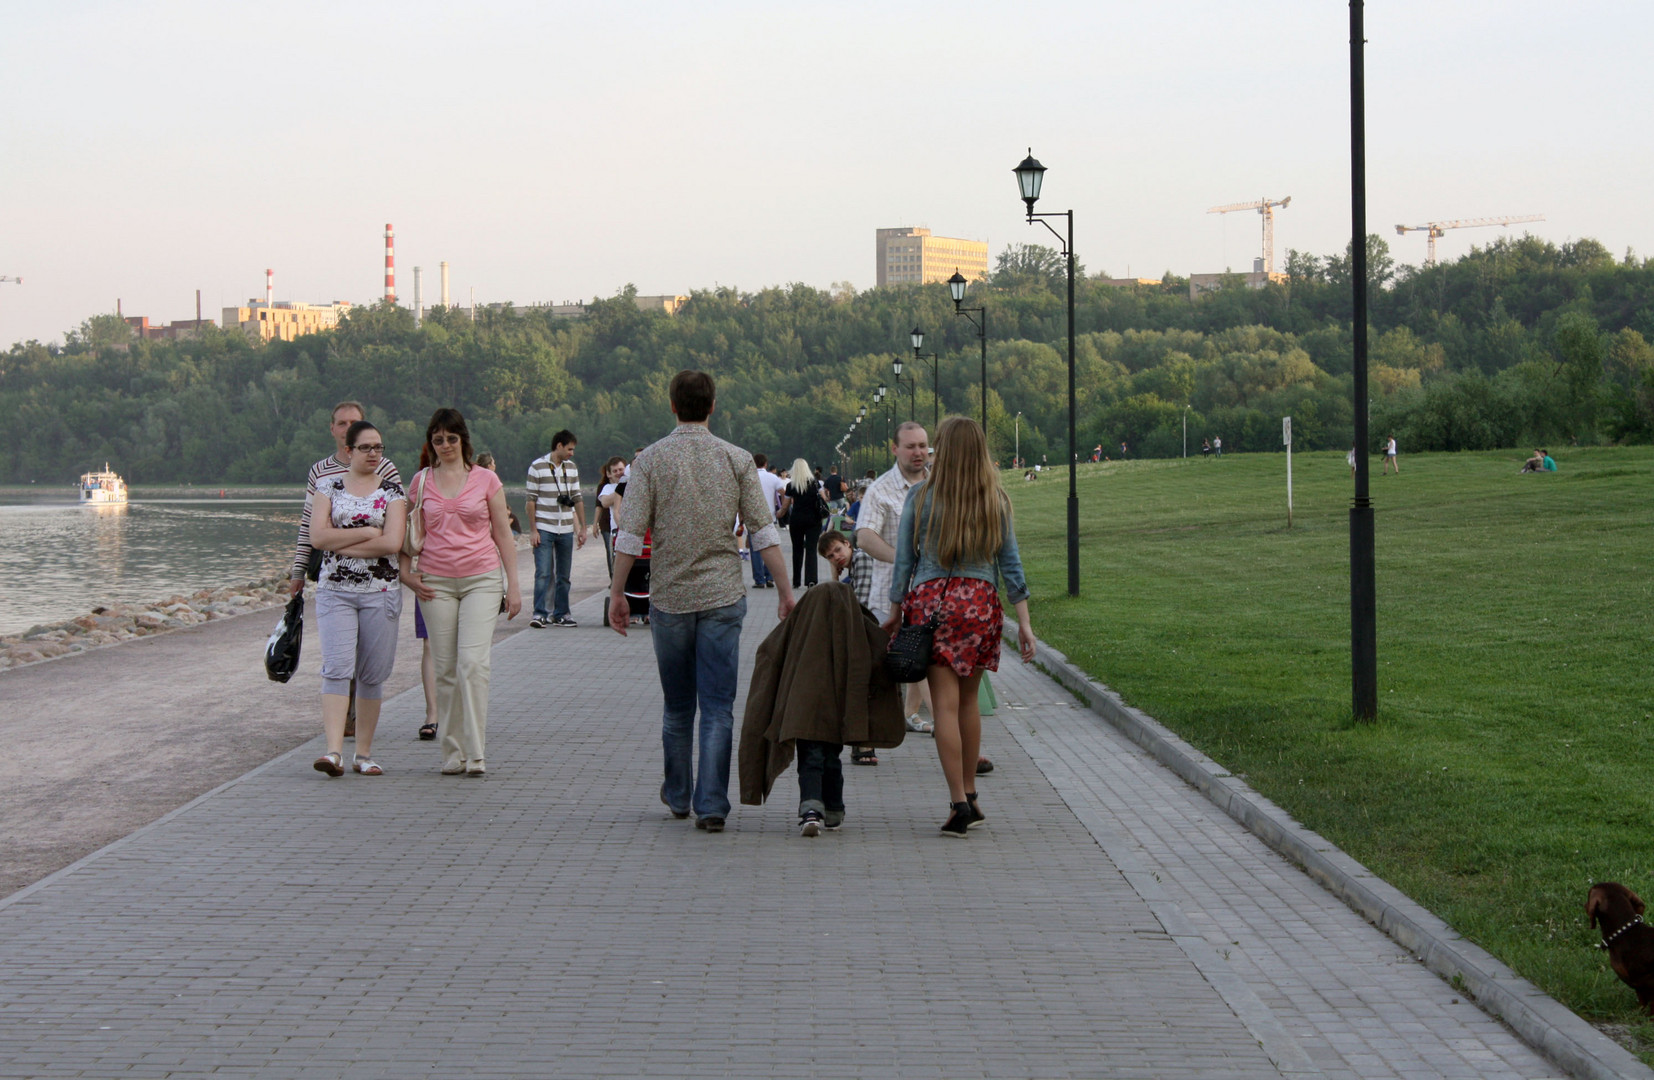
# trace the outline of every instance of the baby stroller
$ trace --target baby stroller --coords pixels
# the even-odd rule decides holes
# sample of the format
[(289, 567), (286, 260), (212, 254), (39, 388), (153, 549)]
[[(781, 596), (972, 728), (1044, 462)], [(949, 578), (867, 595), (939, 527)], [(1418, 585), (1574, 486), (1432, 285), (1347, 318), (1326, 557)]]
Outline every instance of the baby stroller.
[(623, 587), (623, 593), (627, 599), (629, 612), (634, 623), (648, 625), (651, 543), (651, 533), (645, 532), (641, 554), (634, 562)]

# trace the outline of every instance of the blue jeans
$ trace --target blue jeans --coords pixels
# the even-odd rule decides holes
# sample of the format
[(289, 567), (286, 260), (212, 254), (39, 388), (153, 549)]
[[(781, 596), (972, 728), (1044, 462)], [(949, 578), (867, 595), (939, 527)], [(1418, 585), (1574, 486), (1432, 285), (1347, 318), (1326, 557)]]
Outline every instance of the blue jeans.
[[(732, 751), (733, 705), (738, 687), (739, 643), (747, 603), (744, 598), (731, 605), (690, 613), (670, 613), (651, 605), (650, 612), (653, 641), (664, 700), (662, 735), (665, 762), (661, 797), (675, 813), (691, 809), (700, 817), (726, 817), (729, 812), (728, 784)], [(692, 764), (697, 703), (700, 714), (698, 775)]]
[(763, 587), (766, 583), (773, 582), (773, 577), (761, 556), (760, 552), (755, 550), (750, 553), (750, 558), (754, 587)]
[[(552, 533), (540, 528), (538, 532), (540, 543), (534, 549), (535, 571), (534, 600), (534, 616), (541, 619), (567, 617), (570, 612), (569, 595), (574, 542), (574, 533)], [(551, 591), (554, 554), (556, 559), (555, 576), (555, 591), (552, 603), (548, 609), (547, 594)]]

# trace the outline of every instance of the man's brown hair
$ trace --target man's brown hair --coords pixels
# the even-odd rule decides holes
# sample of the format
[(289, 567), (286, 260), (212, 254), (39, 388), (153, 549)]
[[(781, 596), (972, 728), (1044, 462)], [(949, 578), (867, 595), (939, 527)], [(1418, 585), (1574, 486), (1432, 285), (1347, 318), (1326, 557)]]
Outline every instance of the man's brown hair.
[(349, 408), (356, 410), (361, 417), (365, 418), (365, 410), (360, 402), (353, 400), (345, 400), (337, 403), (333, 408), (330, 414), (330, 421), (336, 418), (339, 411)]
[(704, 423), (712, 410), (715, 399), (715, 386), (713, 378), (704, 372), (683, 369), (674, 376), (669, 387), (669, 398), (679, 422)]
[(842, 543), (854, 550), (854, 545), (848, 536), (838, 530), (828, 530), (822, 533), (818, 545), (818, 552), (822, 557), (826, 557), (831, 546), (836, 543)]

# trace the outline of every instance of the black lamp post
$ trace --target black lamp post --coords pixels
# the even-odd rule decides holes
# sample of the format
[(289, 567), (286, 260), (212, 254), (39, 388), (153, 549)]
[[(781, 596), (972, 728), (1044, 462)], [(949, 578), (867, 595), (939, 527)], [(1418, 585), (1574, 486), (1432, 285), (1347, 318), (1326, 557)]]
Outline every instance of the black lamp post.
[(913, 347), (915, 362), (925, 358), (929, 360), (933, 370), (933, 423), (931, 431), (931, 438), (935, 439), (937, 429), (939, 425), (939, 380), (938, 365), (939, 357), (936, 353), (925, 354), (921, 352), (924, 336), (922, 329), (916, 328), (910, 333), (910, 339)]
[(1363, 0), (1350, 0), (1350, 64), (1351, 96), (1353, 351), (1354, 408), (1356, 453), (1355, 488), (1350, 515), (1352, 702), (1354, 718), (1367, 722), (1377, 717), (1375, 537), (1374, 512), (1369, 490), (1367, 255), (1365, 200), (1364, 70)]
[[(1075, 260), (1073, 252), (1073, 211), (1036, 213), (1033, 208), (1040, 195), (1045, 167), (1032, 157), (1030, 148), (1029, 156), (1014, 169), (1022, 198), (1027, 207), (1027, 219), (1029, 223), (1039, 220), (1059, 241), (1067, 265), (1069, 473), (1069, 493), (1067, 503), (1068, 587), (1069, 596), (1079, 596), (1079, 517), (1076, 476), (1077, 449), (1076, 432), (1075, 345)], [(1066, 238), (1043, 219), (1064, 216), (1067, 220)], [(956, 306), (963, 293), (962, 283), (956, 293)]]
[[(956, 270), (954, 274), (948, 281), (951, 297), (955, 305), (955, 315), (965, 315), (976, 329), (979, 337), (981, 352), (981, 420), (985, 437), (987, 436), (987, 423), (986, 394), (988, 389), (986, 366), (986, 307), (963, 308), (961, 305), (965, 296), (968, 281)], [(980, 321), (975, 317), (978, 313), (981, 317)]]
[(888, 389), (886, 385), (882, 383), (878, 385), (874, 401), (884, 405), (885, 418), (884, 445), (886, 452), (887, 463), (886, 467), (889, 467), (891, 454), (890, 447), (890, 411), (891, 407), (887, 399)]
[[(914, 374), (909, 373), (908, 379), (910, 386), (910, 420), (916, 420), (916, 383)], [(898, 392), (903, 372), (903, 362), (898, 355), (893, 361), (893, 370)]]

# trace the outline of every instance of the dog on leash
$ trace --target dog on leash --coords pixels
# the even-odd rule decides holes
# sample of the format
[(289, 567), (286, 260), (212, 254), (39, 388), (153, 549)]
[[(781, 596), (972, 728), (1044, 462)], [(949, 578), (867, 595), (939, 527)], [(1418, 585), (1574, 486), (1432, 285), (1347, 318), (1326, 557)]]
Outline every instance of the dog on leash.
[(1592, 886), (1588, 894), (1586, 913), (1591, 927), (1600, 927), (1604, 941), (1597, 947), (1608, 950), (1610, 964), (1617, 976), (1636, 992), (1641, 1008), (1654, 1018), (1654, 927), (1643, 922), (1644, 902), (1629, 888), (1616, 882), (1602, 882)]

